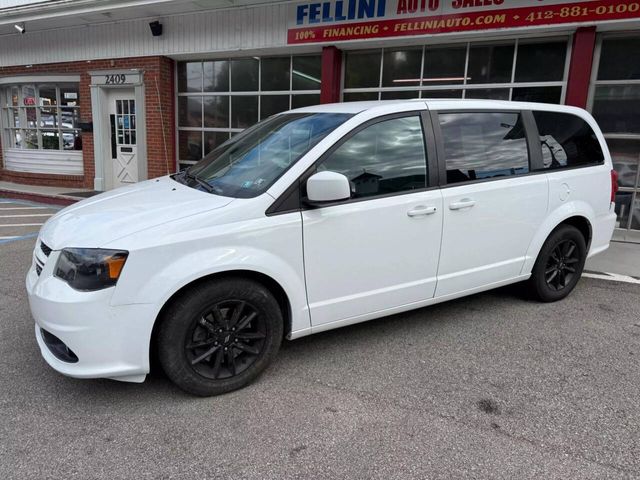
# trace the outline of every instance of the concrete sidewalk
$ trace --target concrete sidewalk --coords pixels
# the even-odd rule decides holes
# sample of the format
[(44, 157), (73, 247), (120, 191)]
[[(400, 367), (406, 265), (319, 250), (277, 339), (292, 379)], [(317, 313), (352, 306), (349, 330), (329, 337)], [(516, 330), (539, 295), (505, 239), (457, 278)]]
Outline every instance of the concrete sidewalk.
[(585, 266), (585, 270), (596, 272), (610, 273), (640, 278), (640, 244), (636, 243), (615, 242), (611, 242), (609, 249), (604, 252), (593, 257), (588, 260)]
[(88, 189), (27, 185), (4, 181), (0, 181), (0, 197), (7, 198), (27, 200), (38, 202), (51, 203), (62, 205), (68, 205), (98, 193)]

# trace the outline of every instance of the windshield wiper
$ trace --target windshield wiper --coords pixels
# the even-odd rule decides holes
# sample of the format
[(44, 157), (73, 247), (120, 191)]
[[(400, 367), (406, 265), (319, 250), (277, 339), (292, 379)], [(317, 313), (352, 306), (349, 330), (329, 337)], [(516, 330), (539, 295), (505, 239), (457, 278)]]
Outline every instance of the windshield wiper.
[(209, 193), (214, 193), (215, 191), (214, 187), (212, 187), (209, 183), (195, 175), (192, 174), (187, 171), (185, 171), (185, 176), (194, 180), (200, 185), (204, 187)]

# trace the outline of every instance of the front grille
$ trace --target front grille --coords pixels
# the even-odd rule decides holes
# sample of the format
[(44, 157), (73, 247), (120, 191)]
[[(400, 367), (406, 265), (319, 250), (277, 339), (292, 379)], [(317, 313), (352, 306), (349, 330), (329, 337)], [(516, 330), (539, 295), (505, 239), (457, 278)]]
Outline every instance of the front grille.
[(42, 271), (42, 267), (38, 264), (36, 263), (35, 267), (37, 275), (40, 276), (40, 275)]
[(60, 339), (44, 329), (40, 329), (43, 340), (46, 345), (54, 356), (60, 360), (69, 363), (74, 363), (78, 362), (78, 358), (76, 354), (63, 343)]
[(44, 242), (43, 243), (42, 241), (40, 246), (43, 253), (48, 257), (50, 254), (52, 250), (51, 248), (47, 246)]

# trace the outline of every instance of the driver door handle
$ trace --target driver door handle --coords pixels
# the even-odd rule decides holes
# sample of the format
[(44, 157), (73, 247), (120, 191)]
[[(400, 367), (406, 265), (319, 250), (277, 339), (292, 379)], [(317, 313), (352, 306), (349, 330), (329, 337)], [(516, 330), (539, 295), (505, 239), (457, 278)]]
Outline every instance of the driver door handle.
[(470, 208), (474, 206), (476, 202), (473, 200), (469, 198), (464, 198), (458, 202), (454, 202), (450, 204), (449, 205), (449, 209), (452, 210), (458, 210), (468, 208)]
[(428, 206), (420, 205), (411, 210), (408, 211), (407, 214), (410, 217), (423, 216), (430, 215), (436, 213), (437, 209), (435, 206)]

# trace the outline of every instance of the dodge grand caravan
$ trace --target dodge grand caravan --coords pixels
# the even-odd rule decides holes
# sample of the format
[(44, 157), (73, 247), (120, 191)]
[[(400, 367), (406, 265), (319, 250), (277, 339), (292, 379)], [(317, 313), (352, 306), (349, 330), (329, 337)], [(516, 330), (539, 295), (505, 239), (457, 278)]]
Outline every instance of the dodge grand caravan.
[(220, 394), (249, 384), (274, 359), (282, 341), (444, 301), (517, 282), (525, 282), (531, 294), (546, 303), (568, 296), (579, 280), (586, 258), (607, 249), (614, 227), (617, 180), (605, 141), (594, 119), (585, 111), (565, 106), (488, 101), (416, 100), (335, 104), (294, 110), (268, 118), (224, 143), (186, 171), (107, 192), (64, 209), (46, 223), (40, 232), (26, 281), (37, 341), (45, 360), (58, 372), (78, 378), (104, 377), (141, 383), (149, 371), (152, 350), (169, 378), (183, 389), (197, 395)]

